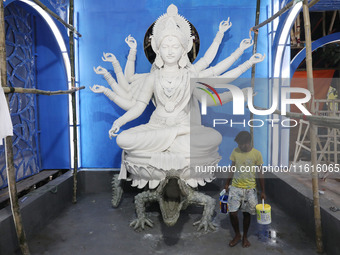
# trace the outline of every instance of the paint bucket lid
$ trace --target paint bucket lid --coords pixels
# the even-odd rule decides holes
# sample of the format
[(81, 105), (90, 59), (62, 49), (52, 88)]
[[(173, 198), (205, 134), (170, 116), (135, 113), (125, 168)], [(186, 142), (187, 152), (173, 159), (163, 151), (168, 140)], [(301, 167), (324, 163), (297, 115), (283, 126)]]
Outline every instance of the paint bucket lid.
[(256, 206), (256, 210), (261, 211), (270, 211), (271, 210), (271, 206), (268, 204), (263, 204), (265, 205), (261, 204), (257, 204)]

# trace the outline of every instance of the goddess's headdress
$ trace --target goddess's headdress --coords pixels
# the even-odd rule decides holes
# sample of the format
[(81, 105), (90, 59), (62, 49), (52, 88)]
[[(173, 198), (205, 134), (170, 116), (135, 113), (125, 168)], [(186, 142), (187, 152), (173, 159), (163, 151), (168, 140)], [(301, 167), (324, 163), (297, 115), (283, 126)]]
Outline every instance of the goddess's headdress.
[[(193, 38), (191, 34), (191, 30), (190, 23), (183, 16), (179, 15), (177, 7), (172, 3), (167, 9), (167, 13), (164, 14), (157, 19), (154, 25), (152, 35), (151, 41), (151, 45), (153, 50), (156, 54), (163, 39), (167, 36), (173, 36), (177, 37), (180, 42), (187, 53), (190, 51), (193, 45)], [(156, 61), (156, 65), (159, 66), (157, 63)], [(157, 56), (156, 59), (157, 62)]]

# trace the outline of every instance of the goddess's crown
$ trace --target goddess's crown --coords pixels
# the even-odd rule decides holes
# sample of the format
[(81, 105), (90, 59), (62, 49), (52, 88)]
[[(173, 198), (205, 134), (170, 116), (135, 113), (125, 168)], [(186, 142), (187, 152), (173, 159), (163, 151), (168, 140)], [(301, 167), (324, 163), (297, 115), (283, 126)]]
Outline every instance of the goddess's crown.
[(157, 19), (153, 28), (153, 33), (152, 40), (154, 40), (155, 44), (153, 47), (156, 46), (158, 49), (162, 40), (163, 40), (165, 36), (174, 36), (178, 38), (182, 45), (186, 50), (191, 51), (188, 48), (193, 39), (191, 35), (191, 28), (190, 24), (187, 19), (182, 16), (178, 14), (178, 8), (172, 3), (167, 9), (167, 13), (164, 14)]

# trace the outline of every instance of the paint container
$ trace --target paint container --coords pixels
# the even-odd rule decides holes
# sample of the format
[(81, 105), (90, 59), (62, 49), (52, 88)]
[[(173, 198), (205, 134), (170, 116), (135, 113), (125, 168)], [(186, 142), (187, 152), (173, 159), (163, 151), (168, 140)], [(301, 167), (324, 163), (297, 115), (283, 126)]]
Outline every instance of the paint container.
[(268, 204), (264, 204), (264, 200), (262, 198), (262, 204), (260, 204), (256, 205), (257, 221), (260, 224), (266, 225), (271, 223), (271, 206)]
[(229, 195), (225, 194), (221, 196), (220, 197), (220, 209), (221, 213), (228, 214), (228, 196)]

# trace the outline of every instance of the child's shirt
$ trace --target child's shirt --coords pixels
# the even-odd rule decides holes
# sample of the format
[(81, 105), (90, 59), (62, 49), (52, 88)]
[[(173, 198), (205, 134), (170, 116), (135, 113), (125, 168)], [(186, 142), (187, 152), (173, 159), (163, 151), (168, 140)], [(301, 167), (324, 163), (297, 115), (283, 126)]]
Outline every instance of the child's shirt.
[(254, 148), (248, 152), (242, 152), (237, 146), (233, 151), (229, 159), (235, 162), (236, 170), (234, 174), (232, 182), (232, 186), (245, 189), (251, 189), (256, 188), (256, 172), (259, 171), (259, 168), (254, 166), (259, 166), (263, 164), (262, 153)]

